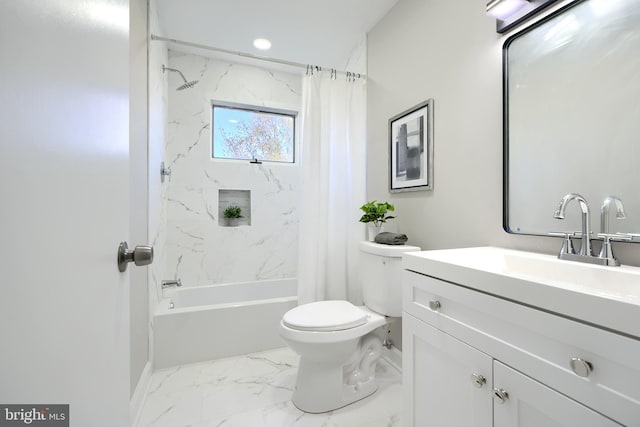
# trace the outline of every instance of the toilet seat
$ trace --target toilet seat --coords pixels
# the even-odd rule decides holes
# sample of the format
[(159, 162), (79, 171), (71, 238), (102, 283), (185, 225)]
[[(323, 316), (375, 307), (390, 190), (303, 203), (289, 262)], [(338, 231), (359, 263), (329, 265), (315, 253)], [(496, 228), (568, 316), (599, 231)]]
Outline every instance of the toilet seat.
[(332, 301), (322, 301), (301, 305), (290, 310), (284, 315), (282, 321), (283, 325), (289, 328), (300, 331), (323, 332), (340, 331), (355, 328), (368, 322), (369, 315), (367, 312), (347, 301), (337, 300)]

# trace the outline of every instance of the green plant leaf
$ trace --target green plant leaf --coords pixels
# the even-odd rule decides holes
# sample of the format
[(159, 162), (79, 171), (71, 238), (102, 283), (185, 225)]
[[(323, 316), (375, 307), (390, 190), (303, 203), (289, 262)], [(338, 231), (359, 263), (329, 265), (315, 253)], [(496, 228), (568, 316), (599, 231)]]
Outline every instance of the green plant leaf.
[(379, 202), (379, 203), (375, 200), (364, 204), (360, 208), (364, 213), (359, 221), (365, 223), (373, 222), (377, 226), (378, 226), (390, 219), (396, 218), (386, 214), (395, 210), (395, 207), (387, 202)]
[(242, 213), (242, 211), (240, 207), (235, 205), (229, 205), (223, 212), (223, 216), (228, 219), (234, 219), (243, 218)]

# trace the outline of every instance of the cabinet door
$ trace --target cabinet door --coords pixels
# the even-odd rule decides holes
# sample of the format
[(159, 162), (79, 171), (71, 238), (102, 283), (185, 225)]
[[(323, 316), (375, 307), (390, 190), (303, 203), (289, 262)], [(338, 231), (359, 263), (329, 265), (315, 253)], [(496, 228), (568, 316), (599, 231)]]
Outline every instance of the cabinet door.
[(494, 386), (496, 390), (504, 390), (508, 396), (504, 401), (498, 397), (494, 397), (494, 411), (495, 427), (604, 427), (619, 427), (619, 424), (530, 378), (495, 360), (494, 365)]
[(405, 312), (403, 318), (403, 372), (404, 398), (403, 427), (492, 427), (492, 406), (491, 389), (492, 359), (487, 355), (465, 344), (449, 335), (418, 320)]

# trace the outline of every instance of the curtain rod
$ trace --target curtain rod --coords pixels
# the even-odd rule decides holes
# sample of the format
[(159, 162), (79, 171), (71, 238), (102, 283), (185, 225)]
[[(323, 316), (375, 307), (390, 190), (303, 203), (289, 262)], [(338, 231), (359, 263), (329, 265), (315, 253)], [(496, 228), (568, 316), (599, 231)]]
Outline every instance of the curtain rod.
[(337, 70), (330, 68), (319, 67), (314, 65), (295, 62), (272, 58), (259, 56), (247, 53), (209, 46), (191, 42), (168, 38), (151, 34), (149, 39), (154, 40), (168, 42), (196, 48), (228, 54), (239, 56), (251, 59), (276, 63), (303, 69), (310, 70), (324, 69), (329, 70), (334, 74), (341, 74), (353, 79), (360, 78), (366, 78), (365, 74), (351, 72), (347, 71)]

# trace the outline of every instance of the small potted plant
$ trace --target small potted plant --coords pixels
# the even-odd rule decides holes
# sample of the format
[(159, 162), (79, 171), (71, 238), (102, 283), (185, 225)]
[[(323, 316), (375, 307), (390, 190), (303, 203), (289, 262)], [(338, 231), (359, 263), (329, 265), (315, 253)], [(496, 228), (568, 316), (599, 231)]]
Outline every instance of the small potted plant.
[(395, 218), (394, 216), (388, 215), (388, 212), (393, 212), (395, 209), (393, 205), (386, 202), (376, 202), (375, 200), (365, 204), (360, 208), (364, 213), (359, 221), (367, 224), (368, 228), (368, 241), (374, 241), (376, 235), (380, 233), (382, 226), (387, 220)]
[(240, 207), (236, 205), (230, 205), (224, 210), (223, 214), (226, 219), (229, 226), (237, 226), (240, 218), (243, 218), (242, 211)]

